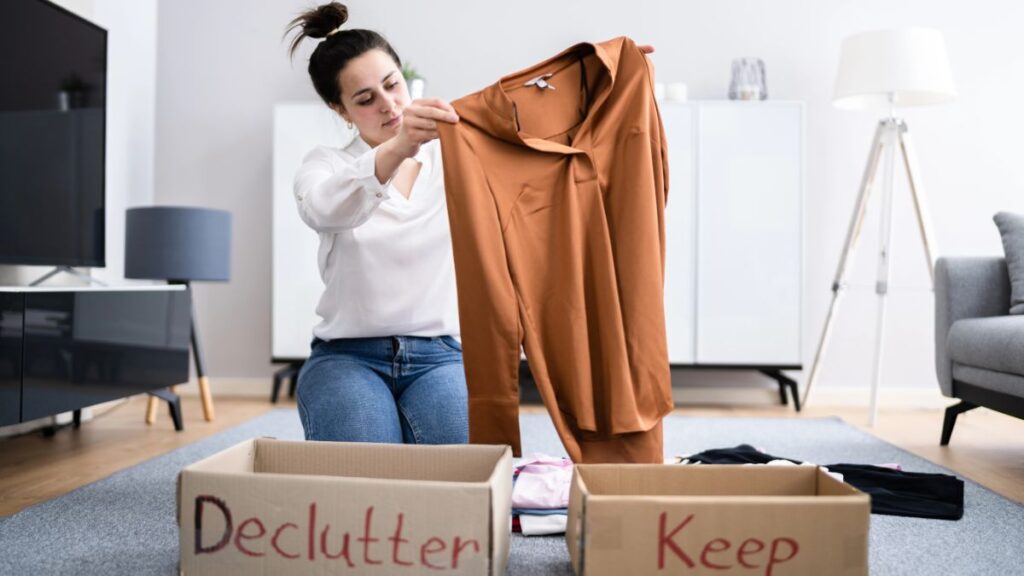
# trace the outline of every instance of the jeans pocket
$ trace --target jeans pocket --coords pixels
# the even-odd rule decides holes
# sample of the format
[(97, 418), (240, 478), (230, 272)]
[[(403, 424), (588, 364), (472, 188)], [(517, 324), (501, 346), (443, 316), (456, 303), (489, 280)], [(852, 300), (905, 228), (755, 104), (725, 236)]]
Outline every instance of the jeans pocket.
[(462, 351), (462, 347), (460, 343), (454, 338), (447, 335), (438, 337), (438, 341), (442, 346), (450, 351), (461, 353)]

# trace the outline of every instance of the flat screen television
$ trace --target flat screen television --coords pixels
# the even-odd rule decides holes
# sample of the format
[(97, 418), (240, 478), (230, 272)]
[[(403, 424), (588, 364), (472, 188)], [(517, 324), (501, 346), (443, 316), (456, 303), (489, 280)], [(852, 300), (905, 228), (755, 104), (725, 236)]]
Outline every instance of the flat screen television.
[(105, 266), (105, 128), (107, 69), (107, 31), (45, 0), (0, 0), (0, 104), (0, 264), (100, 267)]

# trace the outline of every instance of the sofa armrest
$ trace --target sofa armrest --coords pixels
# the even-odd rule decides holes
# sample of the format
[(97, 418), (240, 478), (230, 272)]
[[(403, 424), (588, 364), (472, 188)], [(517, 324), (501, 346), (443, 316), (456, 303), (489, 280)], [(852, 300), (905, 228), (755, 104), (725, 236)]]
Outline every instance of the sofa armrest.
[(944, 395), (952, 397), (952, 362), (947, 351), (947, 338), (952, 324), (961, 319), (1008, 315), (1010, 300), (1010, 284), (1005, 259), (1000, 257), (942, 257), (937, 260), (935, 268), (935, 349), (936, 369), (940, 387)]

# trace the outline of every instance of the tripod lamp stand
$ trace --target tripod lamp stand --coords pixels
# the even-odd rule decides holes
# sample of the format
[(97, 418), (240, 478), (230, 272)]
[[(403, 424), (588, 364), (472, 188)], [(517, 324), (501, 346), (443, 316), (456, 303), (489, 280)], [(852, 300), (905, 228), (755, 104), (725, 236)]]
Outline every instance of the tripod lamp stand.
[(861, 33), (843, 41), (833, 103), (838, 109), (888, 108), (888, 117), (879, 121), (869, 153), (858, 196), (832, 287), (833, 296), (805, 389), (804, 405), (816, 381), (830, 339), (834, 321), (846, 288), (847, 271), (858, 241), (870, 197), (875, 185), (879, 166), (883, 163), (881, 211), (877, 267), (877, 317), (869, 425), (874, 425), (877, 413), (877, 400), (881, 374), (887, 292), (891, 266), (892, 203), (895, 159), (898, 150), (907, 176), (919, 232), (923, 243), (931, 281), (934, 286), (933, 264), (936, 254), (926, 201), (910, 133), (906, 123), (893, 113), (896, 108), (937, 104), (952, 100), (956, 95), (942, 35), (939, 31), (915, 28)]
[[(127, 209), (126, 223), (125, 278), (166, 280), (169, 284), (183, 284), (191, 293), (191, 281), (228, 281), (230, 276), (231, 215), (228, 211), (189, 207), (152, 206)], [(205, 371), (195, 314), (194, 299), (192, 301), (191, 344), (205, 420), (211, 422), (214, 418), (213, 401)], [(151, 425), (156, 419), (157, 398), (150, 397), (145, 420)]]

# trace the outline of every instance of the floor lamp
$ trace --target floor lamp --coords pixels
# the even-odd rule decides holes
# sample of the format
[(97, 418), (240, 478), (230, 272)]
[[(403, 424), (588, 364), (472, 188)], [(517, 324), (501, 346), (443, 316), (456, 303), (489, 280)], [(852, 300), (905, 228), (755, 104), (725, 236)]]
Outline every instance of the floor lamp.
[(849, 37), (843, 42), (833, 104), (842, 109), (887, 108), (889, 115), (878, 123), (861, 182), (860, 189), (832, 287), (833, 297), (807, 382), (803, 401), (805, 406), (819, 372), (846, 285), (848, 267), (857, 243), (880, 163), (884, 163), (882, 184), (881, 219), (877, 267), (877, 316), (869, 424), (873, 427), (877, 413), (877, 400), (881, 374), (887, 292), (891, 266), (892, 197), (895, 157), (898, 149), (906, 172), (931, 279), (934, 286), (933, 264), (936, 254), (924, 192), (909, 131), (905, 122), (894, 114), (895, 108), (939, 104), (953, 99), (956, 95), (942, 35), (938, 30), (910, 29), (868, 32)]
[[(231, 215), (227, 211), (188, 207), (155, 206), (128, 209), (126, 216), (125, 278), (156, 279), (183, 285), (191, 292), (191, 281), (228, 281), (230, 276)], [(195, 308), (193, 299), (191, 330), (191, 344), (205, 420), (211, 422), (214, 418), (213, 401), (205, 371), (202, 351), (194, 312)], [(152, 424), (156, 418), (157, 398), (151, 396), (147, 405), (146, 422)]]

